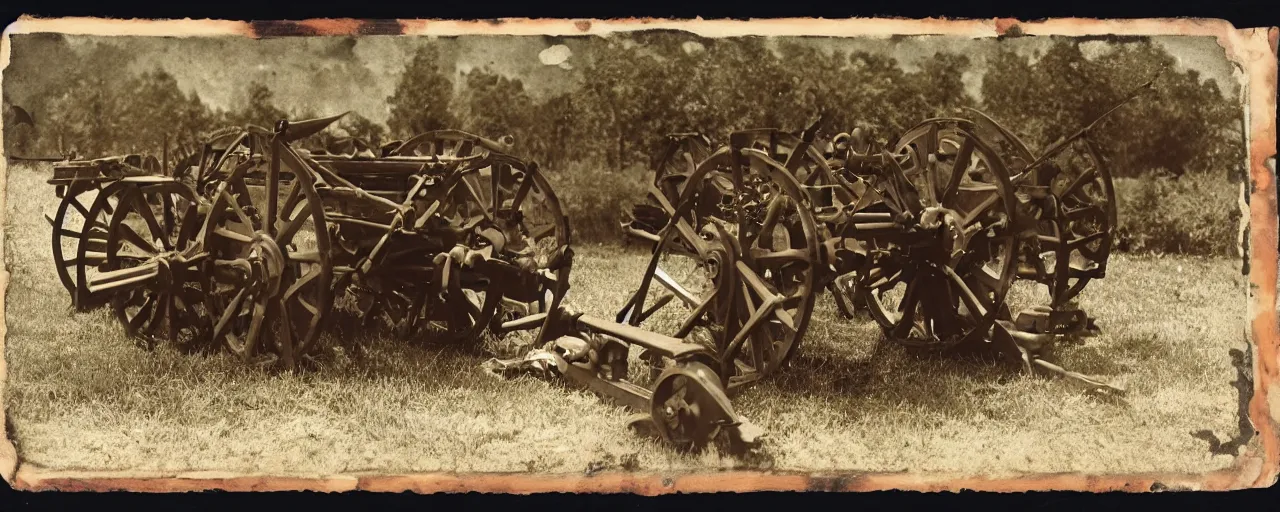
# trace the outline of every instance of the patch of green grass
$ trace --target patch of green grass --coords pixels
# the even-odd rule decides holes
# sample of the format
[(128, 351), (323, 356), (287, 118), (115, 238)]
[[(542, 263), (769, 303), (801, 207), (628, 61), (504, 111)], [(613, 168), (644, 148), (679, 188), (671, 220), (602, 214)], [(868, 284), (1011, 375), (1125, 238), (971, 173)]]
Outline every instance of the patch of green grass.
[[(285, 474), (433, 471), (578, 472), (599, 468), (653, 470), (748, 467), (788, 470), (953, 471), (998, 475), (1024, 471), (1110, 473), (1153, 471), (1201, 472), (1229, 466), (1231, 457), (1214, 455), (1191, 432), (1207, 428), (1225, 438), (1235, 433), (1237, 404), (1229, 348), (1242, 348), (1243, 280), (1234, 261), (1211, 259), (1114, 256), (1106, 279), (1089, 284), (1080, 305), (1099, 319), (1103, 334), (1056, 350), (1062, 365), (1128, 384), (1129, 398), (1119, 402), (1092, 397), (1066, 382), (1017, 374), (992, 361), (921, 356), (881, 342), (878, 328), (869, 319), (841, 320), (826, 293), (818, 300), (809, 331), (788, 370), (734, 398), (734, 407), (770, 435), (759, 455), (743, 460), (716, 453), (680, 455), (653, 441), (632, 436), (623, 425), (628, 412), (583, 391), (529, 377), (504, 380), (488, 376), (478, 367), (485, 357), (451, 347), (394, 340), (387, 329), (333, 329), (326, 336), (330, 345), (364, 350), (327, 358), (314, 372), (273, 376), (224, 354), (190, 355), (164, 348), (149, 351), (136, 346), (105, 311), (76, 315), (52, 268), (42, 211), (57, 204), (39, 169), (15, 166), (9, 169), (5, 249), (11, 278), (6, 307), (7, 409), (22, 460), (53, 468), (164, 471), (215, 470)], [(569, 302), (586, 313), (611, 319), (638, 283), (648, 259), (644, 248), (578, 244)], [(674, 303), (654, 319), (655, 330), (674, 330), (680, 312)], [(1019, 288), (1015, 299), (1034, 304), (1040, 290)]]

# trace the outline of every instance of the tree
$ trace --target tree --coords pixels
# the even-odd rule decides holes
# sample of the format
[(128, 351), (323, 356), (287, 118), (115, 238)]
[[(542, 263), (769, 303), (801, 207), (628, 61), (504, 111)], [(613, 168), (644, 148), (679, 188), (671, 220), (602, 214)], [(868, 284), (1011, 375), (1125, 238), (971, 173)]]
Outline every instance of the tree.
[[(39, 155), (64, 155), (73, 149), (80, 156), (98, 157), (127, 150), (124, 143), (130, 136), (120, 118), (124, 111), (124, 99), (133, 93), (128, 74), (119, 72), (132, 61), (133, 55), (112, 44), (99, 42), (78, 50), (70, 48), (62, 36), (54, 38), (37, 38), (45, 51), (33, 53), (41, 56), (40, 61), (16, 59), (9, 71), (27, 70), (28, 74), (8, 73), (35, 81), (38, 92), (29, 96), (22, 106), (36, 119), (35, 137), (28, 149)], [(53, 59), (65, 73), (50, 73), (37, 71), (50, 64), (46, 59)], [(56, 75), (57, 80), (41, 81), (41, 76)], [(20, 55), (33, 55), (28, 51)]]
[(177, 143), (175, 133), (184, 133), (190, 127), (180, 126), (184, 111), (190, 107), (188, 100), (180, 90), (174, 77), (159, 67), (131, 79), (129, 89), (134, 93), (123, 98), (123, 111), (121, 122), (130, 134), (129, 140), (123, 141), (129, 152), (147, 153), (159, 156), (164, 152), (166, 144)]
[(938, 52), (922, 63), (918, 71), (910, 74), (904, 85), (910, 89), (915, 103), (912, 113), (915, 117), (911, 124), (930, 117), (955, 115), (962, 106), (974, 106), (975, 101), (967, 92), (962, 79), (963, 74), (971, 63), (967, 56), (950, 53)]
[(476, 68), (464, 75), (465, 86), (458, 101), (460, 125), (465, 129), (486, 137), (494, 138), (506, 135), (512, 135), (520, 146), (526, 145), (532, 113), (532, 102), (520, 80), (511, 79), (494, 73), (487, 68)]
[(228, 112), (228, 122), (235, 125), (253, 125), (268, 129), (274, 129), (276, 122), (289, 117), (288, 113), (274, 105), (274, 94), (266, 84), (258, 81), (252, 81), (247, 86), (243, 105), (238, 109)]
[(523, 151), (548, 168), (561, 166), (571, 161), (582, 161), (587, 159), (591, 149), (586, 142), (592, 139), (583, 130), (581, 120), (586, 117), (575, 101), (576, 95), (569, 93), (561, 93), (534, 107), (528, 141), (519, 142)]
[(1147, 39), (1121, 43), (1092, 60), (1085, 58), (1079, 47), (1079, 41), (1063, 39), (1055, 42), (1035, 63), (1004, 48), (992, 59), (982, 86), (984, 109), (1021, 136), (1035, 151), (1071, 134), (1119, 103), (1136, 87), (1163, 71), (1153, 93), (1144, 94), (1114, 113), (1098, 126), (1095, 137), (1104, 145), (1113, 175), (1134, 176), (1158, 170), (1177, 176), (1187, 172), (1229, 168), (1242, 159), (1238, 109), (1223, 98), (1215, 83), (1202, 81), (1194, 70), (1176, 71), (1172, 55)]
[(48, 109), (51, 113), (46, 133), (55, 141), (57, 154), (65, 155), (73, 153), (83, 157), (98, 157), (119, 151), (123, 139), (120, 128), (121, 108), (120, 98), (108, 89), (105, 78), (100, 76), (78, 76), (71, 81), (73, 85), (49, 100)]
[(445, 128), (455, 124), (455, 119), (449, 108), (453, 93), (452, 83), (440, 70), (440, 56), (438, 48), (430, 44), (420, 48), (406, 68), (392, 96), (387, 98), (391, 113), (387, 123), (394, 137), (408, 137), (419, 133)]

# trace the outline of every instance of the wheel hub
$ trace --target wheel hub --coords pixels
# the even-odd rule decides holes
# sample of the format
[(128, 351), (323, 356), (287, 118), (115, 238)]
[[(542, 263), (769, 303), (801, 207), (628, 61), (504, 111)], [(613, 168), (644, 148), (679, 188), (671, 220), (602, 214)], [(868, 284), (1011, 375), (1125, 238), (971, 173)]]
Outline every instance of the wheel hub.
[(272, 237), (260, 233), (256, 235), (251, 243), (247, 260), (251, 269), (251, 278), (254, 286), (263, 291), (269, 296), (275, 296), (279, 290), (285, 262), (283, 253)]
[(947, 263), (955, 260), (964, 255), (971, 233), (966, 230), (962, 224), (964, 216), (952, 209), (941, 207), (927, 207), (922, 212), (917, 227), (924, 231), (937, 231), (937, 251), (936, 255), (939, 259), (939, 263)]

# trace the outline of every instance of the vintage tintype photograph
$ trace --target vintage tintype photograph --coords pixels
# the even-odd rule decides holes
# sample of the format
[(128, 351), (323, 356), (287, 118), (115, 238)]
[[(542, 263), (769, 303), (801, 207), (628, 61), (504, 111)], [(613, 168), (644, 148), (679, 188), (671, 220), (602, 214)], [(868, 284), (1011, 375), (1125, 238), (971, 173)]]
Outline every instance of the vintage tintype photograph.
[(4, 408), (12, 461), (4, 476), (20, 488), (172, 490), (194, 488), (666, 492), (690, 490), (917, 488), (1221, 489), (1268, 485), (1275, 480), (1276, 444), (1265, 390), (1275, 368), (1275, 29), (1237, 29), (1224, 22), (963, 21), (617, 22), (157, 22), (27, 19), (12, 24), (3, 38)]

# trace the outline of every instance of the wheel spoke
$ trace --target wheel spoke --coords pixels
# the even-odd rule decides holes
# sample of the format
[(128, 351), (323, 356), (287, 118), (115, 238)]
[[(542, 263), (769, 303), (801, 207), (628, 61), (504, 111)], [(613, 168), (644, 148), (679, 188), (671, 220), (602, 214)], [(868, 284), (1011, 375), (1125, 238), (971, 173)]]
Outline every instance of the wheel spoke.
[(247, 332), (244, 346), (246, 354), (252, 354), (258, 343), (260, 338), (267, 311), (265, 301), (254, 303), (254, 306), (248, 332)]
[(117, 232), (124, 241), (143, 251), (148, 255), (153, 255), (160, 252), (155, 246), (153, 242), (148, 240), (134, 230), (133, 226), (123, 223), (118, 226)]
[(918, 290), (922, 287), (920, 283), (925, 279), (921, 275), (917, 275), (916, 278), (910, 281), (899, 304), (898, 321), (892, 330), (891, 334), (896, 337), (903, 338), (910, 334), (910, 330), (914, 325), (917, 306), (922, 297)]
[(771, 372), (769, 355), (772, 343), (768, 340), (768, 336), (758, 328), (752, 334), (749, 342), (752, 348), (752, 356), (755, 370), (763, 374)]
[(253, 239), (249, 236), (223, 227), (217, 227), (213, 232), (214, 234), (231, 240), (243, 243), (251, 243)]
[[(764, 249), (772, 249), (774, 241), (772, 234), (783, 209), (787, 206), (788, 200), (788, 196), (779, 194), (772, 198), (767, 206), (766, 215), (761, 224), (760, 229), (754, 240), (745, 240), (744, 247), (753, 247), (762, 241), (768, 244)], [(769, 235), (766, 240), (761, 240), (766, 234)]]
[(295, 281), (286, 291), (283, 295), (283, 301), (287, 302), (304, 286), (316, 278), (319, 272), (313, 272), (303, 276)]
[(252, 230), (254, 229), (254, 225), (250, 218), (240, 205), (236, 197), (226, 190), (224, 189), (222, 193), (228, 205), (233, 211), (242, 224), (246, 226), (247, 229)]
[(296, 234), (309, 219), (309, 215), (306, 215), (305, 208), (309, 205), (303, 201), (291, 214), (291, 218), (283, 228), (278, 230), (276, 240), (277, 244), (284, 245), (290, 242)]
[(926, 207), (938, 205), (937, 196), (937, 161), (939, 131), (937, 123), (930, 123), (927, 133), (924, 137), (923, 144), (918, 146), (917, 163), (921, 166), (925, 176), (925, 190), (922, 199)]
[(282, 207), (282, 211), (287, 211), (291, 212), (295, 210), (296, 203), (302, 196), (301, 192), (302, 184), (302, 180), (296, 177), (292, 181), (290, 188)]
[(942, 267), (943, 271), (950, 280), (952, 285), (966, 305), (972, 314), (973, 312), (976, 318), (985, 318), (991, 306), (983, 302), (969, 287), (960, 276), (951, 269), (947, 267)]
[(288, 303), (283, 301), (278, 307), (280, 318), (280, 345), (283, 352), (290, 354), (295, 358), (301, 355), (305, 347), (298, 346), (294, 345), (293, 328), (290, 317)]
[(697, 306), (700, 302), (698, 298), (673, 278), (659, 266), (654, 269), (654, 279), (671, 291), (684, 302), (692, 307)]
[(517, 211), (532, 188), (534, 180), (533, 175), (536, 169), (532, 166), (522, 174), (520, 183), (511, 201), (510, 210)]
[(1103, 216), (1105, 213), (1101, 206), (1092, 204), (1091, 205), (1066, 210), (1063, 215), (1066, 220), (1070, 221), (1079, 219), (1088, 216)]
[(479, 191), (479, 185), (476, 181), (473, 173), (462, 176), (461, 181), (466, 191), (477, 206), (481, 206), (481, 211), (485, 219), (492, 221), (493, 217), (489, 213), (488, 209), (483, 207), (486, 203)]
[(751, 252), (760, 252), (753, 256), (756, 262), (762, 266), (780, 266), (789, 263), (803, 262), (807, 264), (809, 261), (809, 253), (807, 249), (789, 249), (773, 252), (767, 252), (757, 249)]
[(156, 305), (156, 296), (149, 296), (140, 308), (138, 312), (128, 321), (128, 328), (131, 333), (137, 333), (148, 319)]
[(68, 201), (69, 204), (79, 212), (83, 218), (88, 219), (89, 217), (89, 209), (84, 206), (77, 198)]
[(949, 180), (943, 193), (940, 203), (944, 205), (949, 205), (958, 193), (960, 184), (970, 162), (975, 143), (971, 136), (965, 136), (957, 152), (956, 157)]
[[(896, 265), (892, 267), (884, 265), (874, 268), (868, 272), (865, 280), (867, 283), (866, 288), (870, 290), (882, 290), (887, 287), (895, 284), (899, 282), (904, 274)], [(884, 269), (891, 269), (889, 272)]]
[(743, 262), (738, 261), (736, 266), (741, 276), (744, 280), (758, 296), (765, 300), (778, 295), (777, 291), (768, 283), (763, 279), (752, 269)]
[(795, 296), (787, 299), (774, 307), (774, 314), (782, 326), (794, 333), (798, 330), (796, 324), (793, 314), (784, 307), (791, 299), (803, 298), (799, 296)]
[(508, 174), (509, 166), (503, 163), (491, 165), (490, 183), (491, 192), (489, 212), (491, 218), (497, 218), (497, 215), (502, 206), (501, 193), (501, 187), (502, 179)]
[(321, 263), (320, 253), (315, 250), (310, 250), (308, 251), (292, 252), (287, 254), (287, 259), (290, 261), (316, 263)]
[(225, 333), (229, 323), (236, 317), (240, 316), (239, 311), (241, 303), (248, 293), (247, 289), (241, 288), (228, 304), (218, 321), (215, 325), (213, 333), (213, 338), (215, 341)]
[(982, 214), (995, 205), (1001, 198), (997, 191), (992, 190), (988, 196), (977, 206), (972, 210), (966, 213), (961, 225), (964, 227), (970, 226), (973, 222), (977, 221)]
[(160, 293), (154, 297), (153, 307), (151, 309), (151, 313), (146, 326), (148, 332), (154, 332), (158, 328), (157, 324), (167, 310), (168, 294), (164, 293)]
[(1097, 171), (1096, 167), (1091, 167), (1083, 172), (1065, 188), (1059, 197), (1067, 197), (1071, 196), (1086, 183), (1092, 180)]
[(313, 315), (313, 323), (319, 320), (319, 310), (313, 305), (306, 301), (305, 297), (299, 296), (297, 299), (297, 303), (302, 307)]
[(139, 190), (135, 189), (130, 195), (138, 214), (144, 221), (147, 225), (152, 235), (159, 235), (165, 250), (171, 250), (172, 248), (167, 236), (163, 236), (164, 231), (161, 227), (143, 193)]

